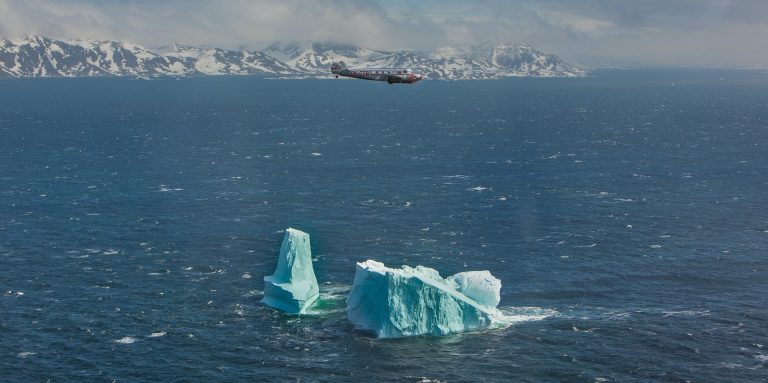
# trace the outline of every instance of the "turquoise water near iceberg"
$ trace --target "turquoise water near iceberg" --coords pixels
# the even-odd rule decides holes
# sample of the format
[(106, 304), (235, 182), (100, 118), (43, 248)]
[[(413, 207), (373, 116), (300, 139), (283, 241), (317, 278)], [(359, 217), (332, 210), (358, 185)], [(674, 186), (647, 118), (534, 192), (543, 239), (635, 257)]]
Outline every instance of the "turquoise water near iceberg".
[[(642, 381), (751, 382), (765, 380), (768, 366), (768, 177), (768, 76), (763, 72), (690, 71), (607, 71), (585, 79), (522, 79), (458, 82), (425, 81), (411, 87), (360, 81), (279, 81), (247, 76), (145, 81), (122, 79), (6, 79), (0, 82), (0, 373), (4, 381), (392, 381), (504, 382), (509, 381)], [(370, 258), (392, 266), (421, 264), (439, 270), (444, 277), (462, 271), (488, 269), (503, 282), (501, 308), (520, 319), (507, 328), (451, 336), (380, 340), (355, 330), (344, 318), (344, 299), (354, 277), (354, 263)], [(263, 276), (273, 273), (283, 230), (290, 226), (310, 233), (322, 297), (314, 315), (298, 317), (278, 313), (260, 304)]]

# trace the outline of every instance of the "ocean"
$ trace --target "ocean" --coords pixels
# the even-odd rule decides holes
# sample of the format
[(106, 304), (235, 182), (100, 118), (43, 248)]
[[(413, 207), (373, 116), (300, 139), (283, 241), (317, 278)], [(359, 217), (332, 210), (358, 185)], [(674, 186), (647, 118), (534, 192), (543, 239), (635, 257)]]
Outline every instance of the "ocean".
[[(756, 382), (768, 380), (768, 73), (756, 71), (603, 70), (587, 78), (444, 82), (426, 80), (414, 86), (352, 80), (286, 80), (230, 76), (145, 81), (117, 78), (0, 80), (0, 378), (4, 382), (231, 382), (238, 381), (343, 382)], [(378, 339), (353, 327), (345, 318), (345, 299), (354, 277), (355, 262), (378, 260), (392, 267), (425, 265), (446, 276), (466, 270), (489, 270), (502, 281), (501, 309), (519, 319), (508, 327), (446, 336)], [(273, 273), (284, 229), (290, 226), (310, 233), (322, 300), (310, 316), (281, 314), (261, 304), (263, 277)]]

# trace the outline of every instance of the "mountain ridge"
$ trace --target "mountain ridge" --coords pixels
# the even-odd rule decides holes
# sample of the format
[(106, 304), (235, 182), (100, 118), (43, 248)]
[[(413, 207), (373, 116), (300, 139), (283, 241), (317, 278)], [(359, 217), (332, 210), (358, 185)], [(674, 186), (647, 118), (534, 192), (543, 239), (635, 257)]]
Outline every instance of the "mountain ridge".
[(198, 48), (176, 42), (161, 54), (137, 44), (107, 40), (57, 40), (39, 36), (31, 36), (17, 41), (0, 38), (0, 77), (71, 77), (126, 76), (149, 78), (169, 76), (228, 75), (268, 74), (283, 77), (330, 76), (328, 69), (332, 61), (343, 61), (350, 66), (375, 67), (409, 67), (433, 79), (457, 80), (478, 79), (493, 79), (509, 77), (580, 77), (586, 75), (585, 71), (564, 61), (557, 56), (540, 52), (528, 45), (520, 44), (496, 44), (484, 43), (468, 47), (446, 47), (430, 52), (418, 52), (406, 50), (390, 51), (374, 50), (358, 46), (318, 42), (275, 43), (262, 50), (230, 50), (218, 48)]

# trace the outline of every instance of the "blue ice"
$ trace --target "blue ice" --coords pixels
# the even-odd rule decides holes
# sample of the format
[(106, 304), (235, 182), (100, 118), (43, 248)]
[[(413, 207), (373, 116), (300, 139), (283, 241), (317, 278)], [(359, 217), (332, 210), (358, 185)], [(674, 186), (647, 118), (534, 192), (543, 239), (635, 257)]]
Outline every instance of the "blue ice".
[(318, 284), (313, 269), (309, 235), (299, 230), (288, 228), (285, 233), (281, 247), (277, 266), (273, 275), (264, 277), (265, 287), (262, 302), (274, 308), (288, 313), (299, 314), (305, 314), (307, 309), (317, 301), (319, 294)]
[(404, 266), (399, 269), (388, 268), (382, 263), (370, 260), (357, 264), (354, 282), (347, 300), (347, 317), (357, 328), (374, 332), (379, 338), (393, 338), (417, 335), (443, 335), (491, 326), (504, 320), (504, 315), (497, 308), (501, 282), (486, 271), (460, 273), (446, 279), (442, 278), (436, 270), (421, 266), (414, 267)]

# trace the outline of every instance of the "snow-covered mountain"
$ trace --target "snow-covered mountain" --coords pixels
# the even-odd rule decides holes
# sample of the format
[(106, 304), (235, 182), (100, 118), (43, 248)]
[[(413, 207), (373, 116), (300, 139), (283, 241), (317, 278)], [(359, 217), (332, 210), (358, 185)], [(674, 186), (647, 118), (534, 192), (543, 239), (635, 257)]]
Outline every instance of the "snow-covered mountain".
[(442, 48), (430, 53), (421, 53), (409, 51), (378, 51), (354, 46), (323, 43), (305, 43), (273, 44), (263, 51), (204, 49), (175, 44), (163, 53), (157, 53), (131, 43), (111, 41), (62, 41), (36, 36), (17, 41), (0, 40), (0, 76), (23, 77), (131, 76), (144, 77), (239, 74), (270, 74), (284, 76), (327, 75), (332, 61), (343, 61), (351, 67), (410, 67), (433, 79), (490, 79), (517, 76), (548, 77), (582, 77), (586, 73), (555, 56), (542, 53), (526, 45), (499, 45), (487, 44), (458, 48)]
[(412, 68), (434, 79), (488, 79), (508, 77), (578, 77), (587, 74), (582, 70), (565, 62), (557, 56), (542, 53), (527, 45), (495, 45), (486, 43), (468, 47), (454, 48), (442, 48), (433, 52), (423, 53), (408, 51), (376, 51), (347, 45), (312, 43), (276, 43), (267, 48), (263, 52), (305, 73), (327, 73), (328, 69), (333, 61), (344, 61), (349, 67), (407, 67)]
[(0, 40), (0, 76), (25, 77), (47, 77), (60, 76), (67, 77), (90, 76), (136, 76), (143, 77), (205, 75), (270, 73), (279, 74), (296, 74), (296, 71), (282, 63), (260, 52), (254, 51), (231, 51), (219, 49), (204, 50), (175, 44), (173, 51), (160, 55), (138, 45), (123, 42), (109, 41), (88, 41), (76, 40), (67, 42), (36, 36), (19, 41)]
[(174, 43), (175, 51), (167, 53), (162, 57), (175, 58), (182, 60), (187, 60), (194, 73), (210, 75), (227, 74), (252, 74), (261, 73), (286, 74), (297, 74), (297, 71), (282, 62), (259, 51), (235, 51), (219, 49), (202, 49)]

